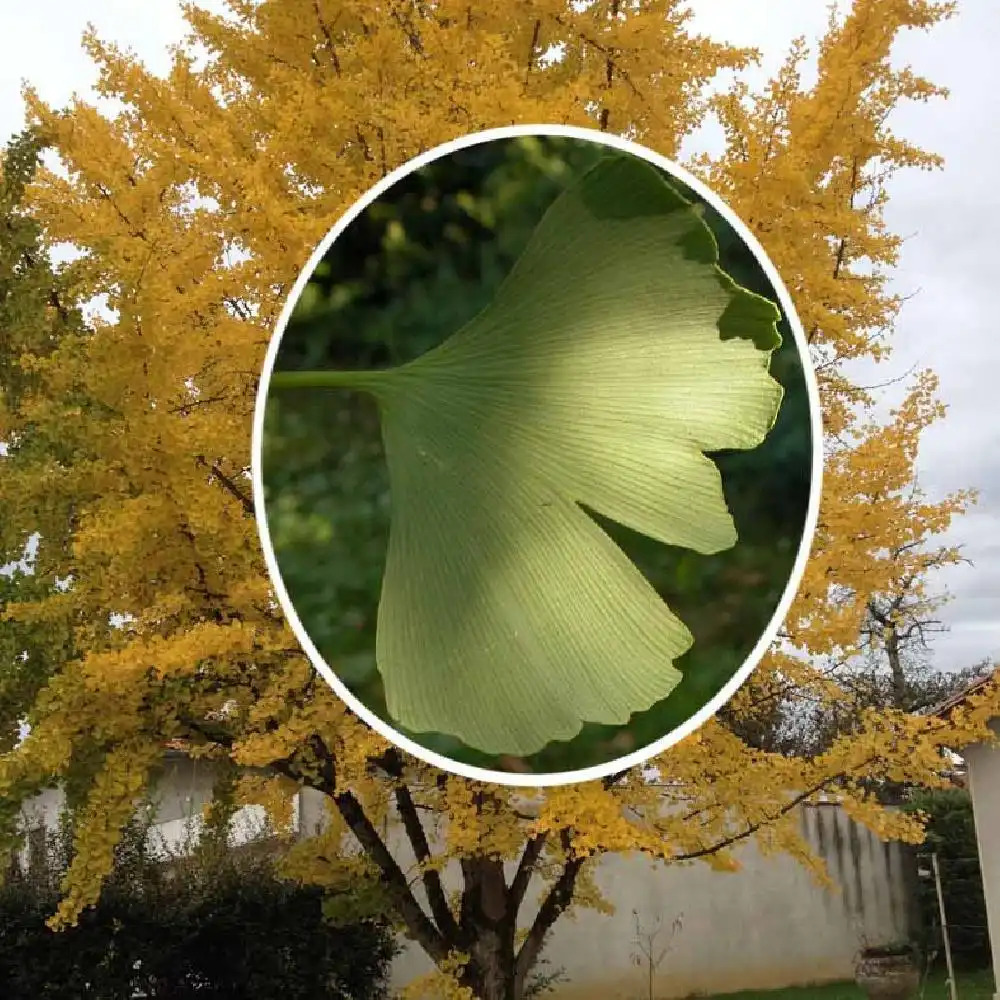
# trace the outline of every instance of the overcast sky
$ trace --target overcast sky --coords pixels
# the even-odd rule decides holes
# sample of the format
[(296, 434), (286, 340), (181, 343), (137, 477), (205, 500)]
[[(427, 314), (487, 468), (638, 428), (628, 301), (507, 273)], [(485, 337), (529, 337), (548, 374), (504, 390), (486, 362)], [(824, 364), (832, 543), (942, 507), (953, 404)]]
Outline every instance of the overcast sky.
[[(899, 321), (893, 360), (872, 373), (871, 383), (881, 382), (916, 367), (932, 367), (938, 374), (949, 411), (946, 420), (926, 434), (919, 462), (920, 482), (933, 497), (973, 485), (982, 491), (979, 507), (956, 524), (950, 540), (963, 543), (974, 565), (941, 573), (939, 582), (955, 596), (944, 615), (952, 630), (935, 641), (935, 662), (942, 668), (961, 667), (988, 656), (1000, 659), (1000, 535), (1000, 423), (994, 411), (1000, 382), (1000, 339), (994, 327), (996, 308), (988, 303), (997, 281), (989, 267), (996, 258), (989, 240), (1000, 231), (1000, 204), (994, 182), (1000, 102), (996, 87), (986, 82), (996, 65), (994, 36), (1000, 35), (1000, 1), (960, 0), (960, 14), (928, 35), (909, 36), (897, 48), (897, 59), (952, 90), (950, 101), (904, 108), (893, 120), (896, 131), (947, 158), (945, 173), (900, 175), (891, 188), (887, 216), (892, 230), (909, 237), (896, 279), (899, 292), (913, 295)], [(87, 94), (96, 74), (79, 41), (88, 21), (104, 39), (132, 49), (155, 71), (167, 67), (167, 45), (180, 40), (185, 28), (178, 0), (34, 0), (6, 6), (0, 52), (0, 136), (7, 136), (23, 125), (20, 85), (26, 78), (47, 101), (61, 105), (74, 93)], [(764, 60), (758, 79), (774, 71), (795, 35), (819, 38), (828, 20), (828, 0), (691, 0), (698, 28), (721, 39), (762, 49)], [(220, 0), (201, 0), (204, 7), (220, 10)]]

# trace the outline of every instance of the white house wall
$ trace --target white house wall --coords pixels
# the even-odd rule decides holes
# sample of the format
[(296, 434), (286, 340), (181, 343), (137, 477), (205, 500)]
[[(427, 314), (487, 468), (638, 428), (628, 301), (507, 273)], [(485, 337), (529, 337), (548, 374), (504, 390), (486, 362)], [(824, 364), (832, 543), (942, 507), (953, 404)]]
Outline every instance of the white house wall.
[[(980, 745), (966, 751), (970, 790), (973, 805), (993, 959), (995, 1000), (1000, 1000), (1000, 746)], [(991, 724), (994, 731), (1000, 734), (1000, 719)]]
[[(188, 843), (200, 824), (204, 808), (211, 800), (213, 788), (213, 771), (209, 763), (179, 756), (166, 758), (162, 771), (150, 790), (150, 804), (155, 808), (151, 833), (154, 847), (173, 852)], [(26, 804), (23, 811), (25, 826), (29, 828), (44, 827), (52, 832), (57, 829), (64, 800), (62, 791), (49, 789)], [(233, 842), (239, 844), (258, 837), (265, 824), (265, 811), (257, 806), (247, 806), (237, 811), (231, 822)], [(297, 802), (293, 817), (293, 829), (297, 829), (299, 811)]]

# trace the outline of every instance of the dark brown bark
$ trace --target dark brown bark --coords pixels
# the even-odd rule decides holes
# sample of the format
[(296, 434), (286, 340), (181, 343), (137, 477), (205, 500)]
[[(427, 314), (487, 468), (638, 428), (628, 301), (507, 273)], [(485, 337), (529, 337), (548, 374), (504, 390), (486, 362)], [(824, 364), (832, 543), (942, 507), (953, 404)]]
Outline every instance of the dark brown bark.
[(518, 908), (511, 905), (510, 893), (505, 880), (502, 860), (484, 857), (474, 857), (461, 860), (464, 883), (460, 919), (460, 937), (469, 961), (463, 972), (462, 983), (470, 988), (479, 1000), (520, 1000), (515, 979), (515, 940)]
[[(411, 793), (404, 781), (402, 757), (395, 751), (391, 751), (385, 755), (384, 763), (388, 771), (398, 782), (394, 791), (395, 802), (408, 839), (419, 863), (425, 866), (433, 859), (427, 836)], [(458, 935), (458, 926), (452, 913), (444, 891), (439, 872), (433, 868), (424, 867), (422, 881), (433, 917), (442, 933), (453, 940)]]
[[(607, 55), (605, 63), (605, 91), (611, 91), (615, 75), (615, 51), (609, 46), (606, 51)], [(609, 118), (611, 110), (605, 105), (600, 112), (599, 123), (601, 131), (608, 131), (610, 124)], [(612, 0), (610, 15), (613, 22), (618, 17), (620, 4), (619, 0)]]
[[(586, 859), (580, 856), (570, 856), (564, 863), (560, 874), (544, 899), (528, 933), (517, 954), (514, 971), (514, 989), (513, 1000), (520, 1000), (528, 976), (538, 961), (552, 927), (572, 902), (578, 876)], [(568, 832), (563, 837), (568, 843), (570, 836)]]
[(891, 673), (894, 704), (898, 707), (905, 706), (907, 699), (907, 681), (905, 671), (902, 664), (899, 635), (895, 627), (889, 626), (886, 630), (884, 641), (884, 646)]

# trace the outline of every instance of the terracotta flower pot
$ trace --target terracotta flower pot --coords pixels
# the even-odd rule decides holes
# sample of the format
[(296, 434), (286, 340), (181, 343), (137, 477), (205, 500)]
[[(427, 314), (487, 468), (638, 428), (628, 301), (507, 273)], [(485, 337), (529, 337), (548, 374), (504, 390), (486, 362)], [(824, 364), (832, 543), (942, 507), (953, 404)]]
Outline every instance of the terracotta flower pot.
[(855, 965), (855, 980), (860, 989), (872, 1000), (909, 1000), (916, 995), (920, 985), (920, 973), (912, 953), (894, 954), (862, 953)]

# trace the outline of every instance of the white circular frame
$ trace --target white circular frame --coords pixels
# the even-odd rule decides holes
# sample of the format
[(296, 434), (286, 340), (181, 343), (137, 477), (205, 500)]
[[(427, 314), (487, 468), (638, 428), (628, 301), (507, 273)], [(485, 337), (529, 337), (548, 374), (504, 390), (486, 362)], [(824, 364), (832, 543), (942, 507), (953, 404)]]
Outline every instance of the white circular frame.
[[(756, 238), (722, 200), (684, 168), (630, 140), (586, 128), (554, 125), (521, 125), (484, 130), (441, 145), (416, 157), (387, 175), (351, 207), (320, 242), (294, 284), (279, 317), (268, 348), (258, 388), (252, 432), (251, 476), (256, 520), (268, 572), (284, 615), (315, 669), (356, 715), (391, 743), (428, 764), (469, 779), (520, 788), (541, 788), (601, 779), (613, 773), (640, 766), (694, 732), (722, 708), (750, 676), (777, 635), (801, 582), (817, 525), (823, 474), (823, 433), (820, 398), (805, 334), (787, 289)], [(798, 553), (778, 606), (761, 637), (741, 667), (706, 705), (681, 725), (644, 748), (602, 764), (572, 771), (532, 774), (493, 771), (461, 763), (434, 752), (400, 734), (356, 698), (326, 662), (309, 637), (286, 590), (276, 558), (266, 518), (262, 474), (263, 427), (270, 380), (280, 344), (293, 311), (311, 275), (334, 242), (360, 213), (406, 176), (432, 162), (464, 148), (496, 140), (538, 135), (557, 136), (599, 143), (643, 159), (681, 181), (717, 210), (753, 253), (776, 292), (798, 348), (808, 391), (813, 452), (810, 497)]]

